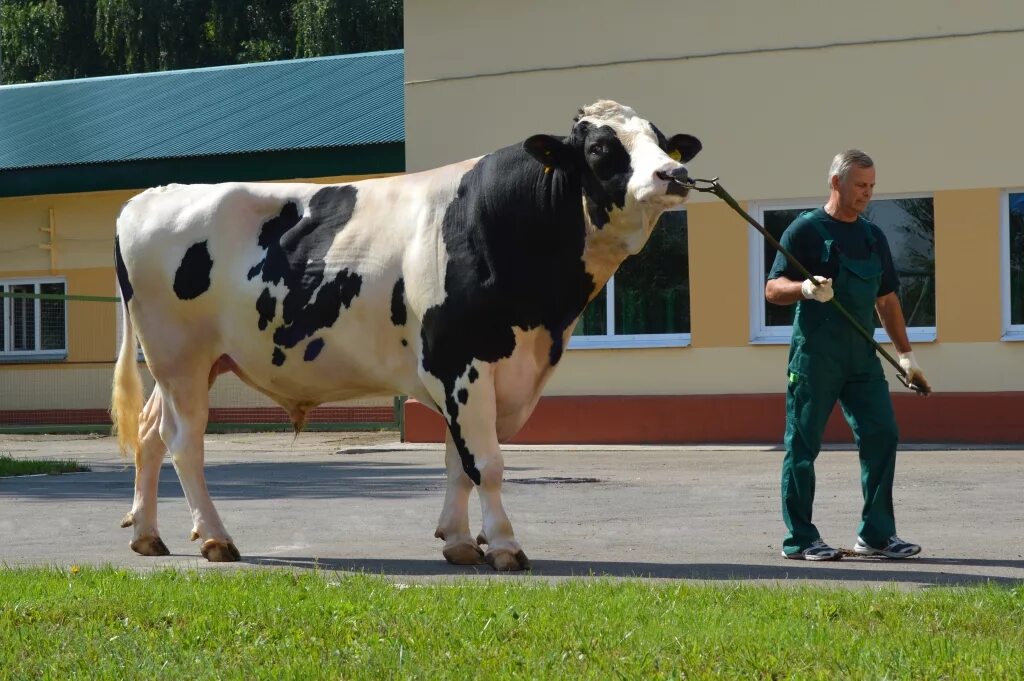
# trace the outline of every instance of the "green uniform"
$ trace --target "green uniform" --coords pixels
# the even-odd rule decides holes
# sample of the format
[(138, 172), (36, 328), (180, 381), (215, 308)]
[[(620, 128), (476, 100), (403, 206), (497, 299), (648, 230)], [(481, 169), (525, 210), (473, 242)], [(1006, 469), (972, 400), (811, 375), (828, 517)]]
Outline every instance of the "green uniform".
[[(864, 501), (859, 536), (873, 546), (884, 546), (895, 533), (892, 492), (898, 434), (888, 386), (875, 350), (831, 304), (802, 299), (796, 306), (788, 368), (787, 414), (781, 490), (784, 521), (789, 531), (782, 545), (787, 554), (801, 552), (821, 537), (811, 520), (815, 485), (814, 462), (820, 450), (824, 427), (838, 399), (859, 448)], [(780, 242), (814, 274), (833, 278), (834, 296), (868, 332), (875, 330), (875, 299), (896, 290), (898, 283), (887, 241), (879, 228), (862, 217), (850, 224), (832, 219), (822, 208), (803, 213), (787, 229)], [(803, 280), (779, 255), (769, 276)]]

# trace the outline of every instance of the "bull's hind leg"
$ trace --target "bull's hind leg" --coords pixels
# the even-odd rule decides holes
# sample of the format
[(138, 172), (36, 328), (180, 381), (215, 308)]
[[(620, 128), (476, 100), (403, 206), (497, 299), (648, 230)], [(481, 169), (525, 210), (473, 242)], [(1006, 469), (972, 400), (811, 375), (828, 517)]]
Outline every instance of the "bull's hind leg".
[(170, 552), (160, 537), (157, 524), (158, 487), (160, 470), (166, 449), (158, 430), (162, 398), (158, 387), (153, 392), (142, 410), (139, 423), (140, 445), (135, 457), (135, 492), (132, 508), (124, 517), (121, 523), (121, 527), (134, 527), (134, 532), (130, 547), (137, 553), (150, 556), (169, 555)]
[(469, 499), (473, 483), (463, 469), (462, 463), (450, 432), (446, 436), (446, 450), (445, 459), (447, 471), (447, 485), (444, 504), (434, 536), (445, 541), (443, 554), (447, 561), (454, 564), (479, 564), (483, 562), (484, 553), (470, 535), (468, 511)]
[(175, 375), (167, 380), (157, 379), (163, 394), (163, 405), (160, 424), (160, 434), (169, 451), (193, 518), (192, 540), (202, 539), (201, 554), (211, 562), (227, 562), (239, 560), (240, 555), (226, 531), (209, 495), (204, 472), (204, 435), (208, 419), (208, 393), (209, 387), (208, 368), (188, 373), (177, 366)]

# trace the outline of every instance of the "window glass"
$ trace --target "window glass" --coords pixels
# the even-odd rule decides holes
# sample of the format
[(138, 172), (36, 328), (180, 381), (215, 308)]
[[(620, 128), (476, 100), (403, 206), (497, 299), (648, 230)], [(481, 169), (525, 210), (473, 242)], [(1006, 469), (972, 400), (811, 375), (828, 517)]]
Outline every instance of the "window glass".
[(1024, 325), (1024, 193), (1011, 193), (1009, 197), (1009, 214), (1008, 249), (1009, 261), (1008, 265), (1009, 281), (1010, 325)]
[[(39, 300), (40, 312), (40, 333), (42, 350), (60, 350), (65, 348), (66, 301), (62, 300)], [(63, 283), (41, 283), (39, 289), (41, 294), (56, 294), (63, 295), (66, 287)]]
[(641, 253), (626, 259), (615, 276), (615, 328), (617, 334), (678, 334), (690, 332), (690, 321), (686, 217), (685, 212), (665, 213)]
[[(863, 216), (877, 225), (886, 236), (900, 282), (899, 298), (908, 327), (935, 327), (934, 222), (933, 201), (931, 197), (914, 198), (874, 199)], [(762, 217), (765, 228), (777, 239), (800, 213), (816, 206), (809, 205), (800, 208), (764, 209)], [(779, 306), (763, 301), (764, 311), (764, 328), (792, 326), (795, 306)], [(764, 282), (776, 255), (775, 249), (762, 240)]]
[[(12, 336), (11, 351), (36, 351), (35, 338), (36, 302), (33, 298), (14, 297), (10, 299), (11, 309)], [(10, 287), (11, 293), (26, 293), (31, 294), (35, 293), (35, 286), (31, 284), (15, 284)]]
[[(626, 259), (606, 286), (587, 308), (574, 331), (574, 336), (594, 337), (683, 335), (690, 333), (690, 306), (688, 272), (687, 223), (685, 211), (664, 213), (641, 252)], [(609, 311), (608, 294), (614, 297)]]

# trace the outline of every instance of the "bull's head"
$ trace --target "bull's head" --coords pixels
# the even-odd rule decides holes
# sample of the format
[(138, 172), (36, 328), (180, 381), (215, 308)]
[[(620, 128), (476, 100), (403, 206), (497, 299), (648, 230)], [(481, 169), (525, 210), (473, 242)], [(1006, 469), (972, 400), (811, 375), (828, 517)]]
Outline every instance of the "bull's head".
[(640, 227), (639, 239), (628, 238), (631, 253), (640, 250), (654, 221), (661, 212), (680, 208), (687, 198), (688, 190), (684, 183), (688, 176), (685, 164), (703, 148), (697, 137), (679, 133), (667, 139), (655, 125), (637, 115), (632, 108), (607, 100), (601, 100), (580, 110), (569, 137), (535, 135), (524, 141), (524, 149), (547, 167), (579, 174), (588, 220), (597, 228), (602, 229), (609, 223), (627, 232)]

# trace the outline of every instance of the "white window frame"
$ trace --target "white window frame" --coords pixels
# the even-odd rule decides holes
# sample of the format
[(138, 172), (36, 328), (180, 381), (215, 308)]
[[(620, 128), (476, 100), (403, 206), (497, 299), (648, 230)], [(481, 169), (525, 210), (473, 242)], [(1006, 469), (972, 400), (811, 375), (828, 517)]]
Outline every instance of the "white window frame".
[[(621, 334), (608, 333), (601, 335), (571, 336), (567, 349), (599, 349), (644, 348), (687, 347), (691, 342), (691, 333), (667, 334)], [(606, 298), (605, 314), (607, 330), (614, 331), (615, 313), (615, 282), (614, 276), (605, 284)]]
[(571, 350), (578, 349), (612, 349), (686, 347), (691, 344), (691, 333), (662, 334), (615, 334), (615, 276), (613, 275), (605, 285), (606, 299), (605, 319), (606, 323), (605, 328), (611, 332), (601, 335), (571, 336), (567, 348)]
[(1006, 189), (1001, 192), (1001, 215), (1000, 238), (1001, 268), (1002, 333), (1002, 341), (1024, 341), (1024, 324), (1011, 324), (1011, 317), (1010, 260), (1009, 245), (1009, 233), (1010, 219), (1009, 202), (1011, 194), (1024, 193), (1024, 188), (1019, 189)]
[[(748, 270), (751, 274), (750, 281), (750, 343), (757, 345), (789, 344), (792, 336), (792, 326), (765, 327), (764, 304), (764, 285), (766, 273), (764, 263), (764, 248), (771, 248), (764, 237), (752, 227), (748, 225)], [(822, 197), (807, 199), (771, 200), (751, 202), (748, 209), (749, 214), (763, 226), (765, 210), (784, 210), (803, 209), (808, 210), (823, 206), (825, 202)], [(907, 327), (908, 339), (913, 343), (934, 342), (937, 336), (935, 325), (927, 327)], [(910, 193), (877, 195), (871, 200), (882, 200), (924, 198), (935, 198), (933, 193)], [(883, 327), (879, 326), (874, 333), (875, 340), (880, 343), (890, 343), (891, 341)]]
[[(8, 325), (8, 321), (11, 320), (13, 299), (5, 295), (0, 300), (0, 324), (4, 324), (4, 334), (3, 343), (0, 347), (0, 363), (61, 360), (66, 359), (68, 352), (68, 329), (69, 323), (67, 301), (64, 301), (64, 340), (62, 349), (12, 350), (13, 336), (13, 325)], [(0, 283), (8, 293), (11, 287), (21, 285), (33, 285), (36, 294), (40, 284), (62, 284), (66, 295), (68, 291), (67, 279), (62, 276), (49, 276), (47, 277), (22, 277), (0, 278)], [(40, 348), (42, 341), (42, 320), (41, 299), (32, 299), (36, 307), (35, 313), (34, 344), (36, 348)]]

